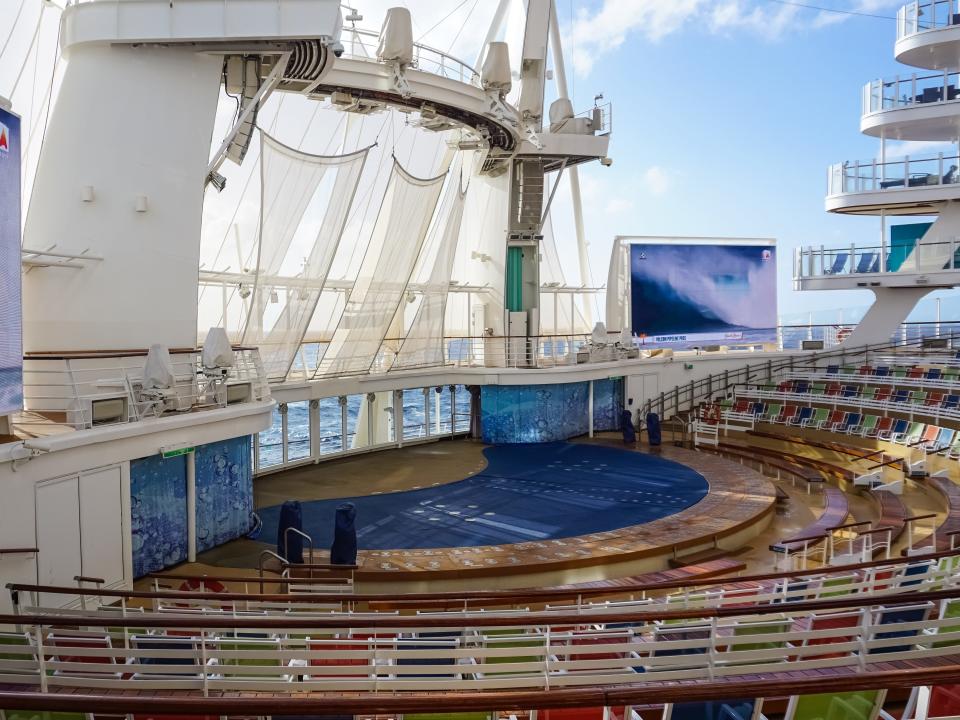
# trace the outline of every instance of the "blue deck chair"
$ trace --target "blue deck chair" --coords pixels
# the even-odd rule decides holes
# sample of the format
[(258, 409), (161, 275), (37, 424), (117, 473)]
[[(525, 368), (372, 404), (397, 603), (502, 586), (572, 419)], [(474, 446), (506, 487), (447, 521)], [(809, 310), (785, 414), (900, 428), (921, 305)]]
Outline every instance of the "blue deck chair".
[(812, 417), (813, 411), (813, 407), (803, 407), (796, 416), (791, 424), (800, 425), (807, 421)]
[(928, 560), (911, 564), (906, 567), (901, 574), (901, 578), (906, 578), (915, 577), (911, 580), (902, 579), (899, 583), (900, 588), (913, 586), (917, 585), (921, 582), (922, 578), (915, 576), (921, 576), (926, 574), (931, 568), (931, 564)]
[(891, 439), (894, 435), (900, 435), (907, 431), (910, 423), (906, 420), (899, 419), (895, 421), (895, 422), (890, 431), (890, 435)]
[(909, 398), (909, 390), (901, 389), (896, 391), (890, 399), (891, 402), (900, 403), (906, 402)]
[(925, 379), (937, 380), (942, 377), (942, 370), (939, 368), (929, 368), (926, 372)]
[(840, 430), (845, 433), (849, 433), (851, 429), (859, 425), (863, 416), (859, 413), (847, 413)]
[(764, 403), (758, 402), (753, 404), (753, 413), (755, 417), (759, 417), (765, 414), (766, 410), (766, 404)]
[[(448, 672), (428, 672), (413, 674), (403, 674), (400, 678), (452, 678), (456, 675), (451, 671), (455, 664), (455, 659), (443, 657), (430, 657), (410, 658), (401, 656), (396, 661), (397, 666), (412, 666), (423, 667), (425, 671), (429, 669), (445, 670), (451, 668)], [(400, 647), (405, 650), (430, 651), (439, 651), (437, 655), (441, 655), (443, 650), (457, 648), (457, 639), (426, 638), (422, 633), (417, 639), (424, 643), (415, 643), (403, 642)]]
[(954, 439), (955, 431), (947, 428), (942, 428), (933, 444), (932, 448), (928, 450), (930, 452), (939, 453), (950, 448)]
[(850, 254), (841, 252), (834, 257), (834, 261), (830, 268), (825, 269), (825, 274), (832, 275), (841, 273), (844, 269)]
[(842, 393), (842, 397), (846, 398), (850, 398), (858, 396), (859, 389), (857, 385), (847, 385), (843, 386)]
[(947, 395), (942, 404), (943, 409), (953, 410), (957, 408), (960, 403), (960, 395), (952, 394)]
[(831, 375), (840, 373), (839, 372), (839, 365), (828, 365), (827, 369), (826, 370), (826, 374), (830, 374)]
[(885, 366), (877, 366), (874, 372), (874, 376), (879, 377), (885, 377), (890, 375), (890, 371), (889, 367)]
[(797, 380), (794, 387), (794, 392), (800, 394), (806, 394), (809, 390), (809, 383), (804, 380)]
[(876, 272), (872, 269), (879, 257), (878, 253), (869, 252), (871, 253), (862, 253), (857, 264), (856, 272), (861, 273)]
[[(880, 611), (879, 625), (916, 622), (922, 622), (928, 618), (932, 607), (932, 602), (921, 605), (888, 608)], [(889, 632), (877, 632), (872, 634), (872, 639), (907, 638), (918, 637), (920, 630), (901, 630)], [(909, 651), (914, 643), (903, 644), (869, 649), (868, 654), (881, 654), (903, 652)]]
[(722, 701), (713, 701), (682, 703), (667, 705), (663, 716), (664, 720), (751, 720), (755, 712), (757, 700), (744, 698)]

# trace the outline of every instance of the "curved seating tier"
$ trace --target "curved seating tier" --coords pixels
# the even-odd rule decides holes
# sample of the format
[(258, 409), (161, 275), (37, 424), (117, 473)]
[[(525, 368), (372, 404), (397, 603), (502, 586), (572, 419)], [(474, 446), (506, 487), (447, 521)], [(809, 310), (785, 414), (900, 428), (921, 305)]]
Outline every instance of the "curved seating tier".
[(892, 595), (823, 593), (818, 599), (754, 604), (744, 599), (736, 606), (600, 611), (592, 608), (575, 611), (428, 617), (382, 614), (344, 618), (291, 613), (281, 617), (141, 613), (127, 616), (114, 612), (0, 616), (0, 623), (21, 625), (24, 632), (7, 634), (0, 666), (0, 703), (12, 693), (48, 695), (89, 693), (142, 703), (144, 694), (211, 698), (259, 696), (276, 699), (309, 694), (315, 698), (371, 695), (394, 703), (405, 693), (416, 693), (413, 709), (429, 708), (429, 700), (447, 693), (485, 694), (488, 707), (519, 700), (512, 692), (604, 687), (608, 705), (617, 704), (612, 693), (623, 692), (624, 705), (654, 699), (639, 690), (659, 690), (659, 702), (696, 699), (676, 691), (696, 687), (698, 692), (728, 684), (742, 688), (759, 679), (765, 684), (752, 691), (759, 694), (800, 677), (847, 678), (871, 686), (889, 670), (930, 670), (948, 665), (960, 673), (960, 591), (951, 575), (940, 580), (938, 589), (917, 590), (903, 581)]

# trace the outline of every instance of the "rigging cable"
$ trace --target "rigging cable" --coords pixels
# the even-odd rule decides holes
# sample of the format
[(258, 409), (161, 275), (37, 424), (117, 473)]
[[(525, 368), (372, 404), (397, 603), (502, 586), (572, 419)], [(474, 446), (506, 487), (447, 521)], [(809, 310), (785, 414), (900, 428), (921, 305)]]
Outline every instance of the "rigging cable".
[(463, 0), (458, 5), (440, 20), (419, 36), (416, 42), (420, 42), (425, 37), (448, 19), (467, 3), (470, 0)]
[(896, 17), (861, 11), (847, 10), (836, 8), (825, 7), (792, 0), (768, 0), (766, 1), (782, 5), (796, 7), (824, 12), (852, 16), (864, 17), (876, 19), (892, 20), (896, 21)]
[(0, 48), (0, 58), (1, 60), (6, 51), (14, 33), (24, 8), (26, 4), (26, 0), (21, 0), (20, 5), (12, 23), (10, 30), (3, 44), (2, 48)]

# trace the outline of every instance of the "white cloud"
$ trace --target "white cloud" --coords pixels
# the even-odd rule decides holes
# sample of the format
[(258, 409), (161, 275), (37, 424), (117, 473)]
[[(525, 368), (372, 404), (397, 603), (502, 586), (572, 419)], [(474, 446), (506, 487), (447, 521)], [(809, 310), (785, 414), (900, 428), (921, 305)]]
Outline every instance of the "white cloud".
[[(856, 16), (804, 8), (797, 5), (783, 4), (753, 0), (604, 0), (594, 14), (581, 8), (567, 32), (565, 47), (578, 73), (588, 74), (600, 56), (621, 47), (630, 35), (637, 35), (649, 41), (655, 42), (691, 24), (715, 33), (749, 32), (771, 42), (788, 33), (800, 30), (821, 28), (851, 19)], [(835, 5), (836, 9), (893, 16), (900, 0), (851, 0)]]
[(667, 193), (671, 188), (673, 184), (673, 177), (671, 173), (660, 166), (655, 165), (647, 168), (642, 177), (643, 187), (651, 194), (658, 197)]

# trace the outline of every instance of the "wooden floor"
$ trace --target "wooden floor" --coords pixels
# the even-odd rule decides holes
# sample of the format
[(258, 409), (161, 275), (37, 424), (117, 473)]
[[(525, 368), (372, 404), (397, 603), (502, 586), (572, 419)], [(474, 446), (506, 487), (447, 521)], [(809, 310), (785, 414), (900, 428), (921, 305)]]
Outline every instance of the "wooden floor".
[[(646, 523), (577, 537), (511, 544), (456, 548), (360, 551), (357, 582), (373, 582), (457, 580), (555, 572), (653, 558), (661, 559), (726, 538), (767, 520), (775, 512), (776, 492), (772, 482), (758, 473), (726, 459), (666, 445), (655, 451), (659, 456), (684, 464), (706, 477), (710, 490), (703, 500), (680, 513)], [(279, 498), (313, 499), (381, 491), (398, 491), (458, 480), (483, 468), (482, 444), (463, 441), (419, 446), (363, 456), (319, 467), (315, 466), (259, 479), (255, 489), (258, 505), (277, 504)], [(266, 545), (249, 541), (239, 545), (235, 542), (201, 557), (200, 562), (217, 565), (256, 567), (254, 558)], [(588, 441), (621, 449), (625, 445), (609, 437)], [(327, 552), (318, 552), (313, 559), (326, 563)]]

